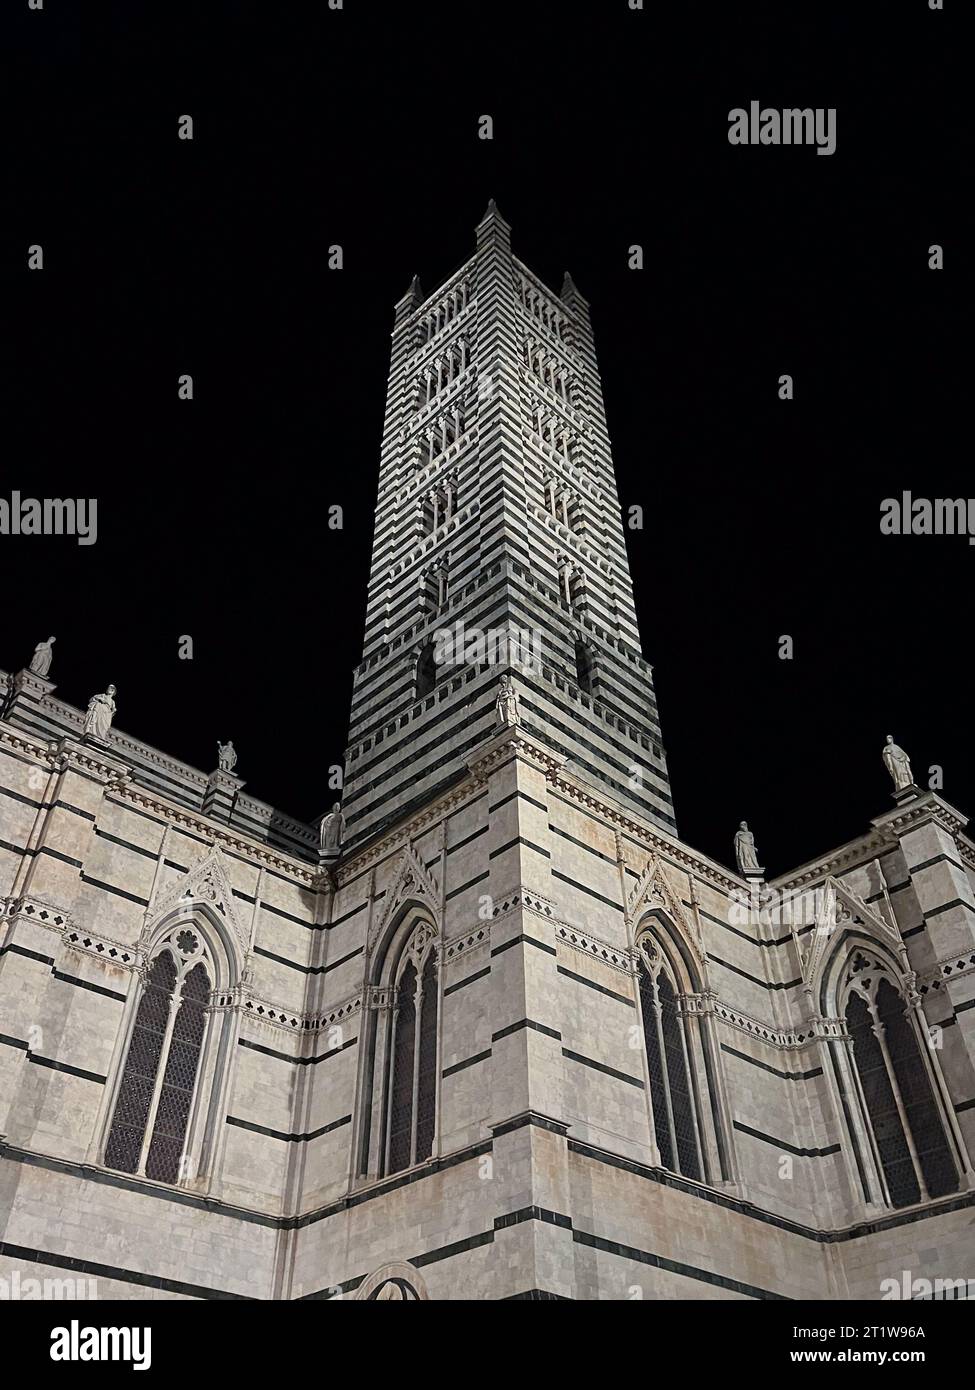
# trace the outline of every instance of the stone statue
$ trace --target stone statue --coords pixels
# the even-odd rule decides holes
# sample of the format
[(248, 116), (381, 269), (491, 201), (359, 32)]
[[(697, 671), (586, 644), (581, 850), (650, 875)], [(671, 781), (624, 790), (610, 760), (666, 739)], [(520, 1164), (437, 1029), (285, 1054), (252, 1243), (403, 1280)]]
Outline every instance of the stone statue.
[(512, 684), (510, 676), (503, 674), (496, 702), (497, 723), (503, 726), (519, 723), (519, 709), (518, 696)]
[(116, 687), (110, 683), (106, 692), (92, 696), (89, 702), (85, 719), (84, 736), (106, 741), (116, 709), (115, 699)]
[(229, 773), (232, 773), (237, 761), (237, 754), (231, 740), (222, 745), (218, 739), (218, 764), (219, 770)]
[(330, 812), (322, 820), (320, 829), (321, 843), (321, 850), (323, 854), (334, 854), (340, 849), (344, 832), (345, 824), (341, 809), (340, 802), (335, 802)]
[(899, 792), (913, 785), (913, 778), (909, 759), (906, 753), (895, 743), (892, 735), (888, 735), (883, 752), (883, 759), (886, 767), (894, 782), (895, 792)]
[(52, 635), (46, 642), (42, 641), (36, 645), (28, 670), (40, 677), (46, 678), (50, 669), (53, 655), (52, 648), (56, 638)]
[(743, 875), (751, 875), (763, 873), (758, 861), (754, 836), (747, 826), (747, 822), (743, 820), (738, 831), (735, 836), (734, 845), (739, 872)]

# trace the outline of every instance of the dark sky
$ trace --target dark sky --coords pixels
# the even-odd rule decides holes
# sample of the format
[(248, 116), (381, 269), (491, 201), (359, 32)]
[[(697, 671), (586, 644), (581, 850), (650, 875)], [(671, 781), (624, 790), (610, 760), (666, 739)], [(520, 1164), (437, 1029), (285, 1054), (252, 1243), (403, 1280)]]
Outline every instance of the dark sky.
[[(28, 90), (13, 119), (2, 257), (16, 302), (2, 495), (98, 497), (99, 542), (85, 549), (66, 538), (0, 538), (1, 666), (18, 670), (41, 637), (55, 632), (58, 695), (79, 706), (111, 680), (118, 686), (118, 727), (209, 771), (218, 739), (234, 738), (249, 792), (305, 819), (327, 805), (326, 767), (342, 760), (352, 672), (360, 651), (393, 305), (416, 271), (428, 291), (472, 253), (474, 227), (492, 195), (512, 227), (515, 253), (556, 289), (566, 268), (591, 302), (622, 505), (643, 504), (647, 527), (627, 536), (645, 653), (653, 664), (681, 834), (725, 862), (738, 819), (748, 817), (770, 872), (780, 872), (862, 831), (893, 804), (880, 753), (888, 731), (910, 752), (919, 781), (940, 763), (947, 800), (975, 813), (970, 661), (974, 549), (962, 538), (880, 536), (880, 501), (888, 496), (965, 497), (972, 489), (958, 277), (963, 258), (959, 210), (971, 159), (963, 148), (958, 5), (941, 14), (916, 3), (649, 5), (636, 14), (621, 0), (574, 4), (344, 3), (123, 3), (22, 12), (11, 49)], [(837, 153), (728, 145), (728, 111), (755, 98), (765, 106), (836, 107)], [(44, 272), (26, 272), (26, 246), (44, 244)], [(177, 401), (177, 377), (193, 373), (195, 401)], [(928, 271), (927, 247), (945, 245), (946, 270)], [(344, 246), (345, 270), (326, 270), (328, 244)], [(480, 114), (494, 116), (494, 142), (475, 138)], [(779, 374), (794, 375), (795, 400), (777, 399)], [(644, 246), (643, 273), (626, 268), (630, 244)], [(181, 114), (194, 116), (193, 143), (176, 139)], [(344, 506), (345, 531), (326, 528), (330, 505)], [(178, 660), (180, 635), (194, 636), (195, 660)], [(780, 635), (794, 638), (794, 660), (778, 659)]]

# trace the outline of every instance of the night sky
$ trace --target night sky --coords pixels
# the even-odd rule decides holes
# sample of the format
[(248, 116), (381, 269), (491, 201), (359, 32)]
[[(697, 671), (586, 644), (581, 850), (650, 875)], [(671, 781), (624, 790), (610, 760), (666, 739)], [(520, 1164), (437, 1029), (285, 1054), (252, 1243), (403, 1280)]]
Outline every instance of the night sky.
[[(427, 293), (474, 252), (474, 229), (492, 195), (513, 229), (514, 253), (557, 291), (566, 268), (590, 302), (622, 506), (643, 505), (645, 530), (626, 533), (645, 655), (653, 667), (681, 837), (728, 863), (738, 820), (748, 818), (769, 873), (779, 873), (862, 832), (894, 803), (880, 754), (888, 731), (911, 754), (918, 783), (941, 764), (946, 800), (975, 815), (970, 661), (975, 550), (963, 537), (882, 537), (879, 505), (886, 496), (964, 497), (973, 491), (960, 305), (961, 217), (971, 153), (964, 149), (959, 5), (932, 13), (925, 2), (696, 5), (594, 0), (587, 4), (423, 4), (173, 3), (47, 4), (15, 15), (11, 51), (27, 89), (10, 120), (2, 258), (13, 312), (1, 495), (98, 497), (98, 541), (0, 536), (0, 667), (25, 667), (36, 642), (54, 632), (57, 695), (78, 707), (114, 681), (118, 728), (209, 772), (217, 739), (234, 739), (247, 792), (306, 820), (330, 803), (326, 768), (342, 761), (353, 670), (360, 656), (393, 306), (417, 272)], [(755, 99), (770, 107), (836, 107), (837, 151), (729, 145), (728, 112)], [(44, 271), (27, 272), (27, 246), (44, 245)], [(195, 400), (177, 400), (179, 374), (193, 374)], [(945, 246), (945, 270), (928, 270), (930, 244)], [(476, 139), (482, 113), (494, 116), (494, 141)], [(331, 243), (343, 245), (345, 269), (326, 269)], [(794, 376), (795, 400), (778, 400), (780, 374)], [(180, 115), (194, 116), (193, 142), (176, 138)], [(627, 269), (631, 244), (644, 246), (645, 270)], [(194, 637), (194, 660), (178, 659), (180, 635)], [(326, 527), (333, 504), (344, 507), (344, 531)], [(794, 638), (794, 660), (778, 659), (781, 635)]]

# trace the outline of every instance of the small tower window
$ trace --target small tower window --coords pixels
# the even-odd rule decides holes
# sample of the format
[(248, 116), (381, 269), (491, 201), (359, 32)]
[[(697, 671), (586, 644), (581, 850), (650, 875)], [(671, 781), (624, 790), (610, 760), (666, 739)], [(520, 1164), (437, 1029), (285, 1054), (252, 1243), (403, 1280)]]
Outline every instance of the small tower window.
[(438, 673), (438, 668), (435, 657), (435, 643), (431, 640), (422, 649), (417, 659), (416, 670), (416, 699), (422, 698), (431, 692), (436, 684)]
[(575, 645), (576, 679), (579, 688), (587, 694), (593, 694), (595, 682), (595, 663), (592, 650), (584, 640), (577, 639)]

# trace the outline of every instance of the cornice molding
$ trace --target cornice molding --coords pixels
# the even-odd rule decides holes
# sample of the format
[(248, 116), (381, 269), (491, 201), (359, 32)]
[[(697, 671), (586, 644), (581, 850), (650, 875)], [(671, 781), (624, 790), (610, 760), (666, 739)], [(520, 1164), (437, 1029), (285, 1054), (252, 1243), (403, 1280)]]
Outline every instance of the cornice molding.
[(897, 848), (897, 838), (880, 830), (875, 830), (813, 861), (808, 862), (795, 871), (769, 880), (768, 887), (784, 892), (790, 890), (808, 887), (818, 881), (870, 862)]
[(567, 770), (548, 777), (551, 784), (569, 799), (595, 812), (614, 828), (627, 833), (652, 855), (656, 855), (692, 876), (709, 882), (727, 892), (748, 891), (747, 882), (665, 835), (656, 828), (607, 801), (593, 786)]
[(837, 875), (896, 849), (900, 839), (906, 832), (933, 821), (953, 837), (962, 857), (975, 869), (975, 848), (961, 833), (969, 821), (959, 811), (930, 791), (914, 801), (872, 820), (872, 830), (857, 839), (770, 881), (768, 886), (784, 891), (807, 886), (830, 875)]
[(269, 848), (262, 842), (236, 834), (224, 824), (161, 799), (138, 784), (129, 783), (115, 789), (111, 794), (113, 799), (149, 810), (170, 825), (191, 830), (204, 839), (211, 848), (220, 847), (233, 851), (251, 862), (273, 868), (294, 878), (303, 886), (318, 891), (327, 884), (319, 867)]
[(418, 839), (431, 827), (480, 794), (482, 788), (478, 785), (470, 785), (465, 783), (438, 797), (424, 808), (403, 822), (393, 831), (367, 844), (360, 850), (354, 851), (332, 871), (339, 889), (346, 886), (382, 861), (392, 856), (405, 845)]
[(934, 822), (954, 837), (958, 837), (968, 823), (968, 818), (955, 808), (933, 793), (929, 792), (885, 815), (874, 820), (872, 824), (881, 828), (886, 827), (899, 839), (902, 835), (928, 822)]

